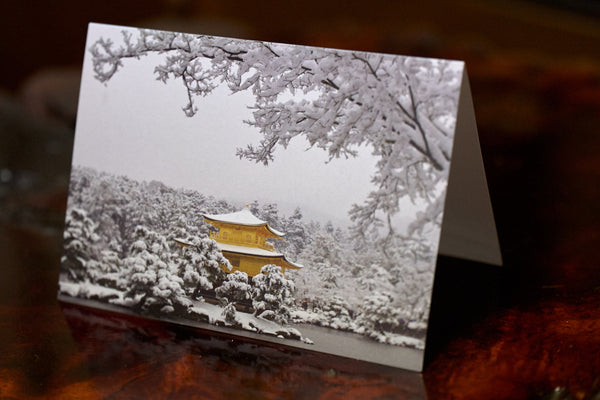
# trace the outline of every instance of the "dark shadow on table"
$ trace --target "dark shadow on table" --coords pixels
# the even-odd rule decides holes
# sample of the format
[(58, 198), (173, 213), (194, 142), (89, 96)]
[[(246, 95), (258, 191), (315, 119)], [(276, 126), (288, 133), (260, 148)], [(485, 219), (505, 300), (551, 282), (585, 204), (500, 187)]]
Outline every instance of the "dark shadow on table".
[(438, 256), (432, 299), (426, 345), (425, 359), (424, 363), (425, 367), (434, 359), (451, 340), (466, 332), (473, 323), (488, 315), (497, 307), (501, 300), (500, 290), (502, 283), (502, 267), (495, 266), (446, 256)]

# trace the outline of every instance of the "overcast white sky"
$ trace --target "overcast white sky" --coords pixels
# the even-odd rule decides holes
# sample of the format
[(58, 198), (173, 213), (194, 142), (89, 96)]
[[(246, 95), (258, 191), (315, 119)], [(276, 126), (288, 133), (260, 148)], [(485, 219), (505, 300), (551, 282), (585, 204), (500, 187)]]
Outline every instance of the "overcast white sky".
[[(126, 60), (122, 69), (105, 85), (94, 79), (90, 54), (86, 53), (84, 64), (73, 159), (73, 163), (131, 177), (137, 180), (159, 180), (170, 186), (195, 189), (204, 194), (245, 204), (254, 200), (276, 202), (286, 214), (298, 205), (309, 218), (328, 218), (338, 222), (347, 221), (347, 213), (353, 203), (361, 203), (373, 188), (369, 178), (374, 174), (376, 160), (367, 148), (360, 149), (360, 157), (352, 159), (338, 159), (326, 164), (327, 156), (325, 152), (317, 148), (306, 151), (307, 143), (297, 139), (286, 150), (278, 149), (275, 162), (268, 167), (235, 157), (236, 148), (258, 143), (260, 136), (258, 130), (243, 123), (251, 114), (247, 107), (254, 100), (250, 93), (229, 94), (226, 88), (219, 88), (206, 98), (197, 100), (198, 113), (193, 118), (186, 117), (181, 108), (186, 105), (187, 95), (182, 83), (170, 80), (166, 85), (156, 80), (152, 70), (161, 61), (159, 56), (144, 57), (139, 60)], [(99, 36), (120, 38), (120, 28), (93, 25), (88, 38), (87, 49)]]

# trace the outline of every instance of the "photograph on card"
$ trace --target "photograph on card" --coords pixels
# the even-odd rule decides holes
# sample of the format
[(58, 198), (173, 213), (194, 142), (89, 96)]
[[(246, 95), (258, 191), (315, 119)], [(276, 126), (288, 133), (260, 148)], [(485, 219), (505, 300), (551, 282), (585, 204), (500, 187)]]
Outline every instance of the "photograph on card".
[(90, 24), (83, 68), (59, 282), (59, 299), (67, 301), (413, 370), (421, 369), (463, 69), (462, 62), (290, 45), (106, 25)]

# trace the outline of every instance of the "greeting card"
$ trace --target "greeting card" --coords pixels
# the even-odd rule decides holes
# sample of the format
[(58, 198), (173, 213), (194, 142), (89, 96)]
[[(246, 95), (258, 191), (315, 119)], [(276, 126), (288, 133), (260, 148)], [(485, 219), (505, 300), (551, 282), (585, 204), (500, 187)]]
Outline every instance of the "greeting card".
[(502, 263), (483, 169), (468, 81), (463, 62), (301, 46), (95, 24), (90, 24), (82, 76), (59, 288), (61, 300), (292, 346), (413, 370), (421, 371), (437, 253), (495, 264)]

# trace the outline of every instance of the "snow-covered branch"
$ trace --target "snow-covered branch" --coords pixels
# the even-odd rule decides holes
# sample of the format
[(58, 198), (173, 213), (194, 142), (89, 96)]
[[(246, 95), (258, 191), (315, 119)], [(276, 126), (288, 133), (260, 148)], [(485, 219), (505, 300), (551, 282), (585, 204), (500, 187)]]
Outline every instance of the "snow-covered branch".
[[(351, 52), (195, 35), (147, 30), (123, 32), (123, 44), (118, 48), (111, 40), (99, 39), (91, 48), (96, 79), (106, 83), (123, 65), (124, 59), (141, 57), (148, 54), (164, 54), (163, 62), (154, 69), (158, 80), (180, 79), (188, 95), (188, 103), (182, 108), (187, 116), (193, 116), (197, 110), (194, 105), (195, 97), (208, 95), (222, 82), (234, 93), (249, 90), (254, 94), (253, 117), (247, 123), (257, 128), (263, 136), (259, 142), (237, 150), (238, 157), (267, 165), (274, 160), (275, 149), (285, 147), (296, 137), (306, 137), (310, 146), (327, 150), (330, 159), (355, 156), (360, 145), (369, 148), (379, 160), (373, 182), (376, 187), (362, 205), (355, 205), (351, 214), (357, 225), (365, 229), (378, 224), (378, 214), (392, 215), (398, 212), (398, 201), (407, 196), (414, 200), (436, 201), (433, 194), (439, 182), (447, 176), (450, 156), (462, 65), (454, 62), (360, 52)], [(437, 221), (436, 214), (417, 221)], [(440, 212), (439, 207), (428, 207), (429, 212)]]

